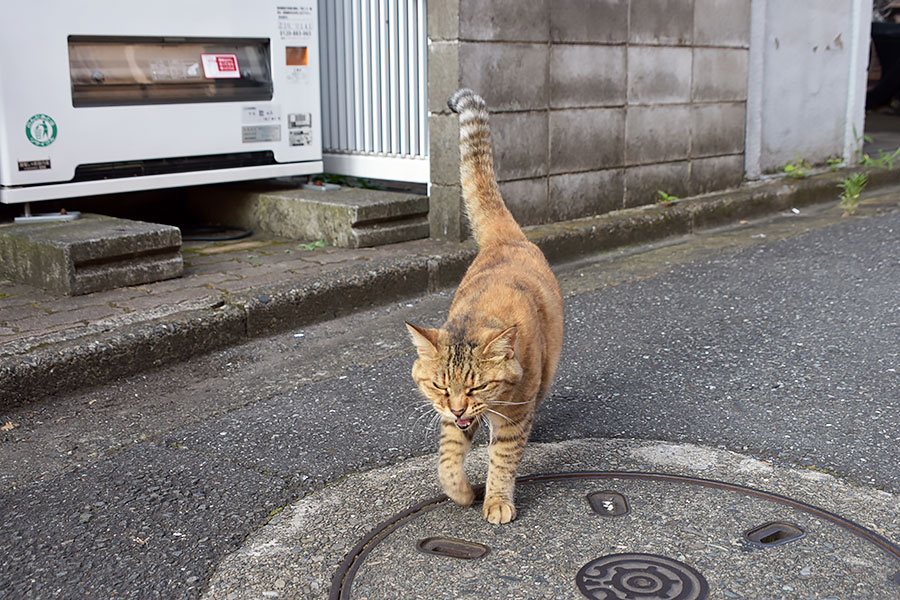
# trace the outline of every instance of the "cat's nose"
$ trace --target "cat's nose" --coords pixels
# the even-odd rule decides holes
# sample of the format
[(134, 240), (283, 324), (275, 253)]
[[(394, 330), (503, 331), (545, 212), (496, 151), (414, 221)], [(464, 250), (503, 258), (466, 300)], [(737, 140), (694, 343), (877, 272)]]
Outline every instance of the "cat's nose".
[(460, 417), (465, 411), (467, 409), (463, 408), (456, 410), (451, 408), (451, 413), (455, 415), (456, 417)]

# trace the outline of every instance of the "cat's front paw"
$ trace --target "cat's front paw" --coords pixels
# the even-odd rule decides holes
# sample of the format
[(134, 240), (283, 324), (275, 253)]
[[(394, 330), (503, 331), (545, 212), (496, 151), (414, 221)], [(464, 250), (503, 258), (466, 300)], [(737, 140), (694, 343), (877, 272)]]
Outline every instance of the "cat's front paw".
[(516, 510), (513, 503), (503, 499), (497, 498), (485, 500), (483, 511), (483, 516), (489, 522), (495, 524), (503, 524), (508, 523), (516, 518)]
[(444, 491), (447, 496), (456, 503), (462, 506), (467, 507), (473, 503), (474, 499), (474, 493), (470, 484), (466, 481), (462, 484), (458, 484), (454, 486), (445, 486)]

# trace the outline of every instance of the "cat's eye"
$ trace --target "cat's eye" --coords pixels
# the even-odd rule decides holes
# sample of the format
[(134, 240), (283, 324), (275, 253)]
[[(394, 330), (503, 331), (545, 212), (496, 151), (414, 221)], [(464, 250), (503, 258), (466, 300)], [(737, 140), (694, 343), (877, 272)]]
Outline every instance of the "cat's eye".
[(439, 391), (446, 394), (448, 389), (448, 388), (439, 384), (435, 382), (432, 382), (432, 385)]
[(472, 392), (476, 392), (481, 391), (487, 388), (490, 383), (491, 382), (487, 382), (485, 383), (475, 387), (470, 388), (467, 390), (467, 394), (471, 394)]

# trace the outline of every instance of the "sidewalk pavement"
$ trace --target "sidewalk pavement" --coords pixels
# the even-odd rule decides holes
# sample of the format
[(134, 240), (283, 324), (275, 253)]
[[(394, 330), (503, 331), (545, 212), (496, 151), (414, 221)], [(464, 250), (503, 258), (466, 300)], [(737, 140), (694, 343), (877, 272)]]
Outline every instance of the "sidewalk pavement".
[[(185, 242), (183, 246), (184, 275), (177, 279), (71, 297), (56, 296), (29, 286), (0, 279), (0, 406), (21, 405), (49, 395), (109, 380), (257, 337), (304, 326), (368, 307), (455, 285), (476, 252), (471, 241), (461, 244), (427, 239), (373, 248), (353, 249), (319, 247), (257, 234), (241, 241), (218, 243)], [(836, 201), (840, 193), (837, 185), (851, 170), (821, 173), (805, 179), (779, 179), (661, 205), (623, 210), (600, 216), (529, 228), (528, 236), (541, 246), (551, 263), (570, 261), (605, 250), (675, 236), (818, 202)], [(900, 183), (899, 170), (869, 170), (868, 192)]]

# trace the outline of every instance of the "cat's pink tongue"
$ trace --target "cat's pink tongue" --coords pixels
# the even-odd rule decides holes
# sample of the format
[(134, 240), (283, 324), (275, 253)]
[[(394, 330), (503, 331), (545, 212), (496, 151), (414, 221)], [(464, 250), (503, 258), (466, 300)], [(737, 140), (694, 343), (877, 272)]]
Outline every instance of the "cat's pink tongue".
[(471, 422), (471, 419), (457, 419), (456, 423), (459, 427), (463, 428), (469, 426)]

